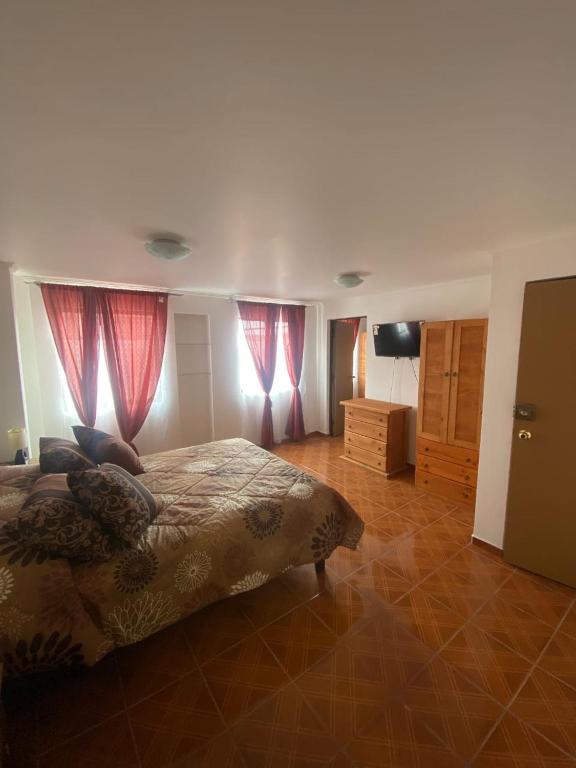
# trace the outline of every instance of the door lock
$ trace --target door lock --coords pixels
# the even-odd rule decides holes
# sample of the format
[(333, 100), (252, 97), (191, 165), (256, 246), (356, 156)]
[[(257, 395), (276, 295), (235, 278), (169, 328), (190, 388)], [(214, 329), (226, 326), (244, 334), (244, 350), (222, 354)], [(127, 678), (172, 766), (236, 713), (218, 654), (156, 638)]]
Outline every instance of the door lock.
[(529, 430), (521, 429), (518, 433), (518, 438), (521, 440), (528, 440), (532, 438), (532, 434)]

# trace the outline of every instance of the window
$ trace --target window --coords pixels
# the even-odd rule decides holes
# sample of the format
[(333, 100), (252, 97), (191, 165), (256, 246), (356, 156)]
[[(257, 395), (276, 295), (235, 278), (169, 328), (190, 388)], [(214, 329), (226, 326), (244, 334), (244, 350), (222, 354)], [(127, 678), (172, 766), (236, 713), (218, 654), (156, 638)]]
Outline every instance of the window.
[[(239, 320), (237, 334), (239, 354), (240, 374), (240, 383), (242, 392), (248, 396), (262, 395), (262, 388), (259, 382), (250, 350), (247, 343), (241, 320)], [(272, 396), (282, 392), (291, 391), (292, 387), (286, 365), (283, 342), (283, 329), (284, 325), (281, 321), (278, 325), (276, 366), (274, 382), (271, 392)]]
[[(114, 412), (114, 404), (112, 391), (103, 346), (101, 343), (99, 351), (98, 380), (97, 389), (98, 393), (97, 408), (97, 422), (100, 417), (105, 416)], [(64, 370), (58, 358), (58, 367), (62, 400), (62, 411), (65, 416), (74, 420), (79, 418), (71, 396)], [(161, 405), (164, 400), (164, 392), (165, 366), (163, 365), (152, 406)]]

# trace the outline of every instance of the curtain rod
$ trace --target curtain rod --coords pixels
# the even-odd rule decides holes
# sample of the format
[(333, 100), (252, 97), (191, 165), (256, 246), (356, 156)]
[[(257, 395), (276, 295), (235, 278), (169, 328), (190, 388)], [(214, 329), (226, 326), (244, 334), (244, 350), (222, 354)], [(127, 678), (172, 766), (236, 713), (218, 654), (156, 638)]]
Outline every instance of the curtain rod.
[(57, 278), (53, 277), (45, 278), (41, 276), (22, 276), (25, 284), (39, 285), (44, 284), (54, 284), (88, 286), (107, 288), (119, 290), (137, 290), (145, 292), (160, 292), (179, 297), (192, 296), (207, 299), (218, 299), (233, 302), (241, 300), (262, 303), (302, 305), (308, 307), (316, 306), (319, 302), (308, 302), (295, 300), (268, 298), (236, 294), (220, 294), (205, 292), (183, 290), (179, 291), (155, 286), (144, 286), (133, 284), (116, 283), (100, 281), (94, 281), (78, 279), (73, 280), (64, 278)]
[(41, 279), (39, 280), (24, 280), (25, 284), (38, 285), (46, 284), (55, 285), (84, 286), (100, 288), (109, 288), (115, 290), (131, 290), (145, 292), (153, 292), (164, 293), (175, 296), (181, 296), (185, 295), (167, 288), (135, 286), (123, 284), (105, 283), (94, 281), (70, 281), (54, 279), (45, 280)]
[(230, 301), (244, 301), (256, 303), (262, 303), (298, 305), (307, 307), (311, 307), (316, 305), (315, 303), (305, 302), (305, 301), (282, 299), (267, 298), (239, 295), (230, 296)]

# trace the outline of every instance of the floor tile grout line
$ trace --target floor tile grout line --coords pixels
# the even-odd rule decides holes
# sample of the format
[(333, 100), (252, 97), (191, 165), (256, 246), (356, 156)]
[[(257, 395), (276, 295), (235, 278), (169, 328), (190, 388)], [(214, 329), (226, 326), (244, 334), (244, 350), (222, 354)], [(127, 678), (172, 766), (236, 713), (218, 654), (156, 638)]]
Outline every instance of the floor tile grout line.
[(138, 749), (132, 721), (129, 715), (129, 711), (126, 692), (119, 659), (115, 649), (113, 653), (116, 671), (121, 689), (124, 703), (124, 711), (130, 733), (131, 739), (139, 768), (142, 768), (142, 763)]
[[(208, 693), (211, 700), (215, 707), (221, 722), (224, 727), (222, 732), (209, 740), (207, 744), (211, 743), (215, 738), (221, 738), (225, 733), (231, 739), (234, 746), (239, 753), (242, 764), (246, 765), (244, 758), (230, 730), (230, 727), (224, 718), (223, 712), (215, 698), (201, 665), (198, 660), (197, 656), (189, 640), (186, 632), (183, 632), (186, 645), (191, 653), (197, 667), (197, 670)], [(204, 744), (199, 749), (194, 750), (192, 754), (198, 754), (206, 744)], [(248, 637), (252, 637), (253, 633)]]
[[(568, 614), (575, 600), (573, 599), (551, 636), (543, 647), (533, 664), (505, 708), (501, 716), (490, 730), (481, 744), (470, 760), (470, 764), (477, 758), (503, 720), (507, 715), (511, 716), (523, 723), (529, 728), (536, 731), (541, 736), (543, 736), (540, 731), (532, 726), (514, 713), (511, 709), (519, 694), (534, 671), (551, 643), (558, 632), (561, 625)], [(563, 749), (546, 737), (544, 737), (546, 741), (554, 746), (564, 754), (568, 754), (569, 757), (573, 757)]]

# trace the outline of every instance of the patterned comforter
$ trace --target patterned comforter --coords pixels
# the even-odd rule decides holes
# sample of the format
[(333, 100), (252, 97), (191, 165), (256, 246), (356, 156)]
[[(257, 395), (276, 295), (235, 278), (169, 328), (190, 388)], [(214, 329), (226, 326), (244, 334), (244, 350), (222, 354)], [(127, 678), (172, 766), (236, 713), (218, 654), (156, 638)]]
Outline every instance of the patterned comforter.
[[(0, 532), (0, 645), (7, 674), (13, 676), (65, 666), (91, 665), (115, 647), (137, 642), (212, 602), (258, 587), (290, 568), (329, 557), (338, 544), (355, 549), (362, 534), (363, 524), (348, 503), (334, 490), (268, 452), (243, 439), (230, 439), (141, 458), (147, 473), (138, 477), (159, 501), (160, 512), (135, 549), (124, 550), (105, 563), (91, 564), (46, 558), (41, 552), (22, 549)], [(0, 471), (0, 523), (15, 516), (40, 471), (32, 466), (16, 471), (16, 467)]]

